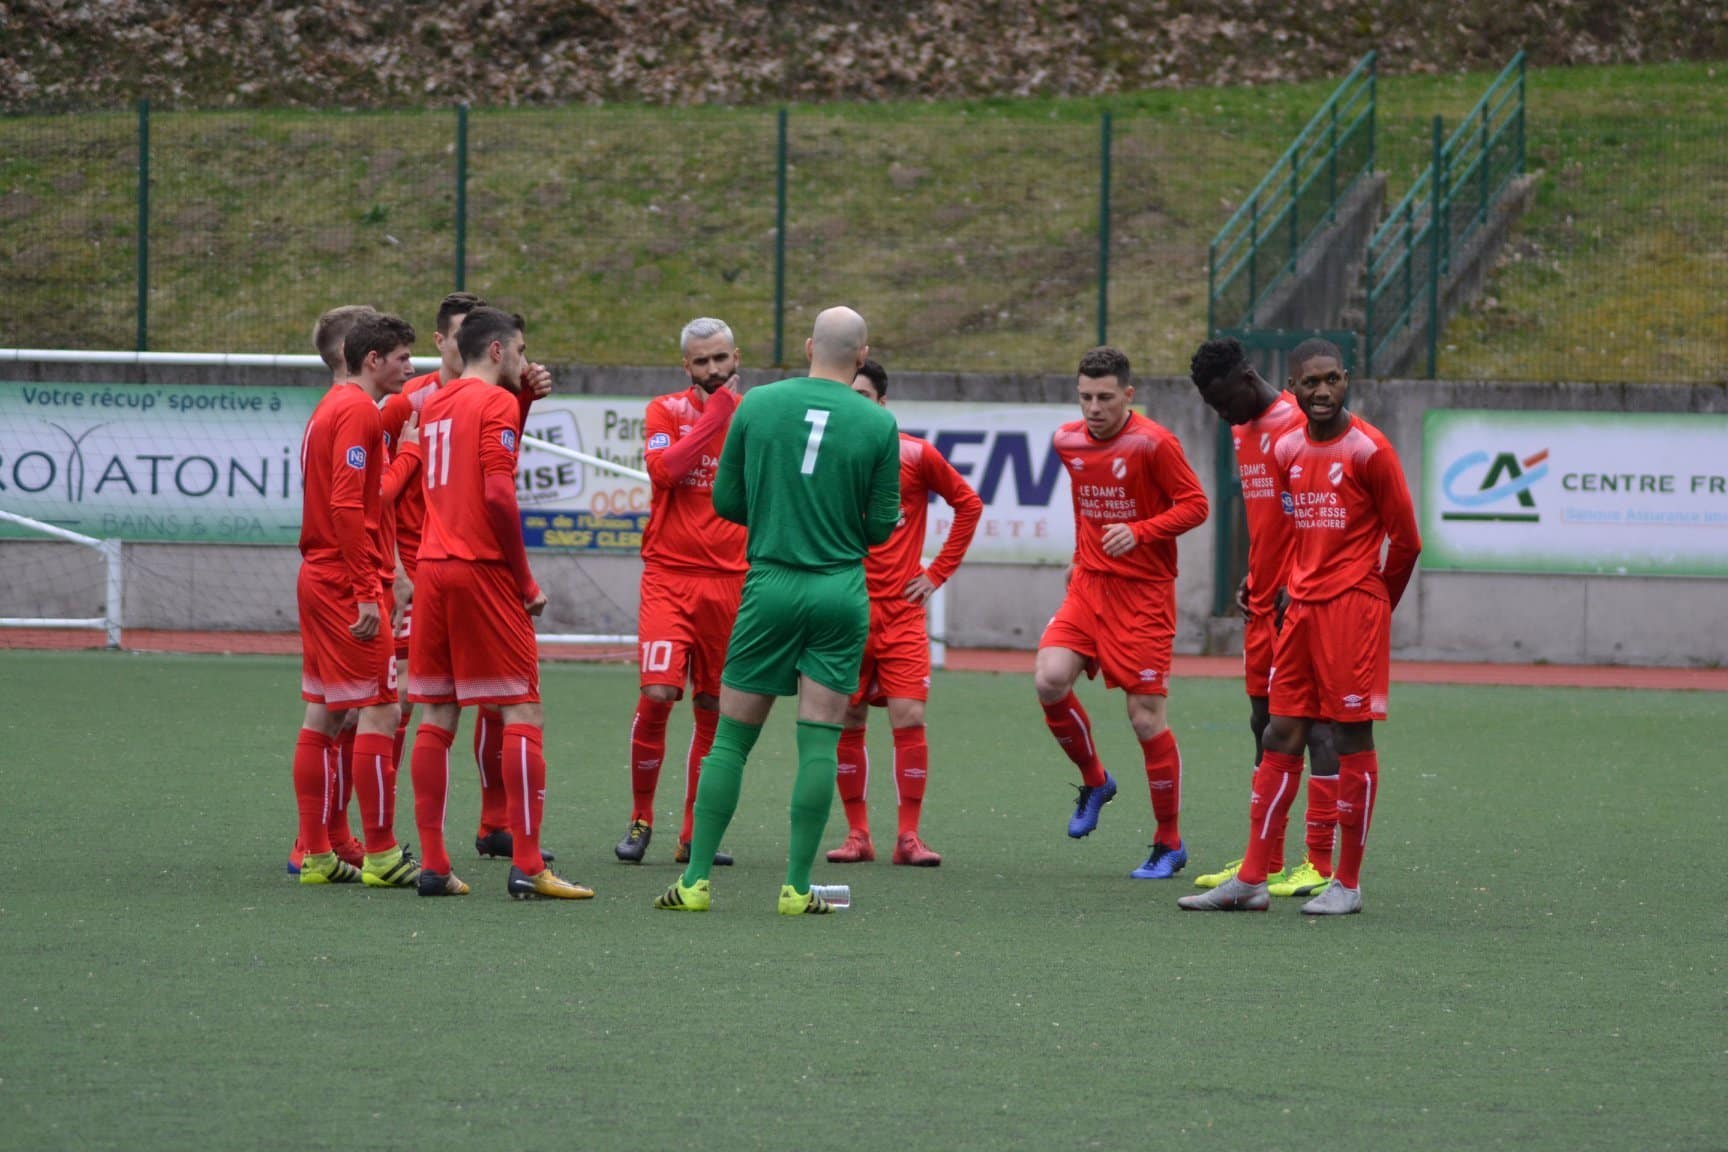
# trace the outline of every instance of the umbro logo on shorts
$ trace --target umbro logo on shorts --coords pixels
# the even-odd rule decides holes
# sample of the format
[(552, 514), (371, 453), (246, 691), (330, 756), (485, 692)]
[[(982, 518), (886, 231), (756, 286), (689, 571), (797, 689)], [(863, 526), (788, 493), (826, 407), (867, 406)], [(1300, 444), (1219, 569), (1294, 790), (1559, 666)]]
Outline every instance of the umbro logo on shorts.
[(346, 451), (346, 463), (350, 468), (362, 470), (366, 467), (367, 455), (366, 450), (360, 446), (353, 446)]
[(1342, 703), (1344, 708), (1350, 710), (1360, 709), (1365, 702), (1364, 697), (1357, 694), (1348, 694), (1342, 697)]
[(1148, 683), (1155, 683), (1159, 678), (1159, 671), (1151, 669), (1143, 669), (1138, 672), (1138, 677), (1141, 682)]

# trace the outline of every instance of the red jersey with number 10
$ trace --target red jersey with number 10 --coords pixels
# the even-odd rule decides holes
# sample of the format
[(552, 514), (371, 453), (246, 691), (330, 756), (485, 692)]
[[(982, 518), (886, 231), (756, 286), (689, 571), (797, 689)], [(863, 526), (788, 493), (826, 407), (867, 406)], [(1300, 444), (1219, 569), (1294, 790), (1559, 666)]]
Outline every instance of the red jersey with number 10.
[(299, 548), (306, 564), (346, 567), (352, 592), (360, 602), (377, 602), (380, 593), (379, 576), (381, 562), (375, 533), (379, 523), (381, 481), (384, 461), (380, 416), (375, 403), (354, 381), (335, 385), (318, 403), (304, 431), (301, 453), (304, 499)]
[[(1287, 433), (1276, 442), (1274, 476), (1282, 505), (1292, 520), (1293, 540), (1288, 589), (1293, 601), (1324, 602), (1356, 588), (1396, 606), (1409, 579), (1421, 547), (1413, 505), (1396, 452), (1381, 431), (1353, 414), (1345, 432), (1329, 441), (1313, 441), (1305, 425)], [(1389, 537), (1390, 543), (1382, 566), (1381, 547)]]
[(1273, 451), (1279, 439), (1293, 429), (1304, 427), (1307, 420), (1291, 394), (1282, 391), (1272, 405), (1252, 421), (1232, 428), (1233, 445), (1241, 484), (1248, 532), (1248, 606), (1254, 616), (1273, 612), (1278, 588), (1286, 583), (1292, 534), (1290, 519), (1281, 506), (1274, 474)]
[[(982, 515), (982, 501), (951, 464), (927, 441), (905, 433), (900, 433), (900, 519), (889, 539), (871, 549), (864, 562), (869, 596), (874, 599), (900, 599), (908, 583), (923, 573), (939, 588), (958, 568)], [(954, 511), (954, 521), (938, 555), (927, 571), (921, 566), (930, 493), (940, 495)]]
[(505, 563), (507, 558), (488, 520), (484, 499), (484, 477), (498, 473), (514, 478), (519, 446), (519, 405), (516, 397), (505, 389), (474, 378), (462, 378), (439, 387), (429, 395), (421, 409), (422, 481), (426, 512), (418, 559), (422, 561), (446, 559)]
[[(1063, 425), (1052, 441), (1071, 483), (1076, 533), (1075, 566), (1082, 570), (1108, 575), (1172, 582), (1177, 576), (1176, 537), (1204, 522), (1209, 511), (1205, 494), (1173, 433), (1138, 412), (1131, 412), (1121, 431), (1104, 441), (1094, 438), (1082, 420)], [(1139, 544), (1120, 557), (1107, 556), (1101, 540), (1105, 526), (1118, 523), (1129, 523)]]

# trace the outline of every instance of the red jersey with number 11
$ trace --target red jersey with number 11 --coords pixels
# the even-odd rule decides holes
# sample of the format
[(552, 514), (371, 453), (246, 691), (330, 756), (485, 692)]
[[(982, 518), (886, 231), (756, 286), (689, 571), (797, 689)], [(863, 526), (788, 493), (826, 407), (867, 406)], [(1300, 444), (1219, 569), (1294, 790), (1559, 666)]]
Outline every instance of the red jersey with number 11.
[(516, 397), (505, 389), (474, 378), (462, 378), (435, 389), (421, 407), (422, 485), (426, 508), (419, 561), (450, 559), (504, 563), (507, 558), (487, 518), (484, 496), (485, 476), (496, 473), (514, 478), (519, 446), (519, 405)]

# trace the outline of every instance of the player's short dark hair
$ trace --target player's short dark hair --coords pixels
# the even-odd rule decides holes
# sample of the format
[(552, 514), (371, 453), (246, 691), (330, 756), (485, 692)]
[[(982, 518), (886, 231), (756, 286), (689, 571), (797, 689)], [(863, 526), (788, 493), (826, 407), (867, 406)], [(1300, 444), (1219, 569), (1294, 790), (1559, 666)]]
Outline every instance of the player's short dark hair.
[(487, 306), (486, 301), (477, 295), (463, 290), (446, 295), (441, 302), (436, 317), (436, 331), (440, 334), (448, 337), (455, 317), (468, 315), (476, 309)]
[(354, 373), (361, 371), (366, 358), (371, 353), (376, 352), (382, 357), (401, 347), (413, 345), (416, 337), (415, 331), (410, 323), (399, 317), (370, 310), (355, 319), (343, 343), (343, 349), (347, 371)]
[(1191, 379), (1197, 388), (1204, 388), (1217, 381), (1228, 379), (1248, 367), (1246, 354), (1240, 342), (1232, 337), (1205, 341), (1191, 357), (1190, 368)]
[(858, 369), (856, 375), (861, 375), (870, 380), (877, 393), (878, 398), (885, 398), (888, 390), (888, 375), (882, 365), (873, 359), (866, 359)]
[(1123, 352), (1111, 346), (1100, 346), (1087, 351), (1079, 361), (1078, 374), (1089, 379), (1097, 379), (1114, 376), (1120, 385), (1126, 387), (1130, 382), (1130, 361)]
[(334, 373), (345, 369), (345, 357), (344, 344), (348, 334), (359, 317), (376, 311), (368, 305), (343, 305), (331, 309), (322, 314), (316, 323), (313, 333), (313, 341), (315, 348), (327, 367)]
[(1336, 344), (1328, 340), (1316, 337), (1307, 339), (1298, 344), (1289, 354), (1287, 363), (1290, 376), (1293, 380), (1298, 377), (1301, 369), (1309, 360), (1321, 356), (1328, 356), (1336, 359), (1342, 368), (1345, 360), (1341, 350)]
[(479, 362), (493, 342), (506, 341), (514, 334), (525, 330), (525, 323), (522, 316), (487, 306), (480, 306), (469, 312), (456, 334), (458, 349), (465, 365)]

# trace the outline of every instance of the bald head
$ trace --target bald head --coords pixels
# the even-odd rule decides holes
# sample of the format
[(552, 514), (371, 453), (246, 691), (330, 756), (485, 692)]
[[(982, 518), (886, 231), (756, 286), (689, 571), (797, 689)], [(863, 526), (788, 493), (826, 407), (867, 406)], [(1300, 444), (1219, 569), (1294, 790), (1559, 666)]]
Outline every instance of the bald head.
[(817, 315), (806, 350), (814, 376), (839, 380), (848, 385), (868, 354), (868, 336), (866, 322), (860, 314), (847, 307), (839, 306), (826, 309)]

